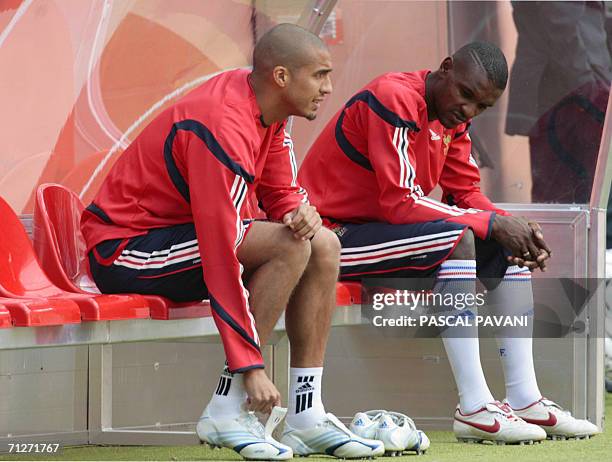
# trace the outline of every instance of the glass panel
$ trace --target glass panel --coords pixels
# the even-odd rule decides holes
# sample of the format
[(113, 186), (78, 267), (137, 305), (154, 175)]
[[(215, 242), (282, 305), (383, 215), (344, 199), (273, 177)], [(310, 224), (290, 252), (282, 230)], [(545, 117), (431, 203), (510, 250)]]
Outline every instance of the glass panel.
[(612, 41), (612, 20), (601, 2), (433, 2), (354, 0), (340, 0), (326, 25), (327, 30), (336, 30), (335, 38), (326, 37), (332, 53), (334, 93), (327, 99), (316, 121), (295, 120), (293, 135), (298, 154), (303, 157), (326, 123), (346, 101), (371, 79), (385, 72), (435, 70), (448, 53), (473, 40), (485, 40), (497, 44), (506, 55), (511, 76), (508, 87), (496, 105), (476, 118), (472, 126), (473, 152), (481, 168), (482, 188), (493, 201), (522, 203), (541, 202), (585, 203), (589, 201), (612, 73), (609, 46)]
[(333, 93), (326, 98), (315, 121), (311, 122), (296, 117), (293, 124), (292, 135), (298, 160), (302, 160), (307, 151), (326, 124), (345, 102), (363, 86), (375, 77), (386, 72), (437, 68), (447, 49), (447, 21), (446, 2), (430, 2), (371, 0), (339, 0), (326, 22), (320, 35), (328, 44), (332, 55), (333, 67), (332, 79), (334, 88)]
[(0, 99), (3, 103), (0, 115), (0, 192), (17, 212), (31, 212), (35, 187), (42, 182), (61, 182), (84, 196), (85, 202), (90, 199), (118, 155), (155, 115), (199, 83), (222, 70), (249, 65), (254, 41), (274, 23), (287, 21), (296, 22), (309, 0), (120, 0), (9, 0), (0, 3)]
[(487, 40), (500, 46), (507, 56), (510, 69), (509, 86), (497, 107), (486, 112), (474, 122), (473, 139), (477, 140), (482, 162), (484, 154), (493, 168), (483, 171), (488, 192), (494, 200), (508, 202), (524, 202), (589, 203), (612, 75), (608, 30), (612, 32), (612, 22), (602, 2), (451, 2), (450, 7), (450, 42), (453, 49), (473, 40)]

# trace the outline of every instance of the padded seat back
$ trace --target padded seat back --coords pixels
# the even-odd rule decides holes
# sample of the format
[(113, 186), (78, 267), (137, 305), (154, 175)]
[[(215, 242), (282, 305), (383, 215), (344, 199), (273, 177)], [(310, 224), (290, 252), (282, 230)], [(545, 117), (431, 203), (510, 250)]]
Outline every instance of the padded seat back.
[(0, 240), (0, 295), (10, 297), (19, 296), (25, 296), (26, 288), (44, 292), (48, 290), (53, 290), (53, 286), (40, 267), (28, 236), (19, 218), (6, 201), (0, 197), (0, 222), (2, 226), (2, 236)]
[(33, 238), (35, 251), (50, 279), (60, 288), (70, 291), (75, 291), (75, 287), (80, 287), (83, 280), (87, 280), (85, 242), (80, 230), (80, 220), (84, 207), (78, 196), (66, 187), (58, 184), (43, 184), (37, 190), (34, 215), (34, 233)]

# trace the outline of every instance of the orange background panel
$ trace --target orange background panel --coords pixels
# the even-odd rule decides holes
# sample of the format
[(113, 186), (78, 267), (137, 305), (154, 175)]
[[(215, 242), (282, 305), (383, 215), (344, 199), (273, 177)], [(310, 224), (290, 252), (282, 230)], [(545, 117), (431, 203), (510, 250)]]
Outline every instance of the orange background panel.
[[(3, 106), (0, 117), (0, 193), (18, 213), (32, 213), (36, 185), (47, 182), (64, 182), (79, 194), (102, 160), (108, 163), (95, 176), (83, 200), (89, 200), (120, 153), (138, 134), (155, 115), (189, 91), (195, 83), (220, 70), (249, 65), (254, 38), (261, 36), (275, 22), (296, 21), (310, 0), (271, 1), (257, 0), (138, 0), (107, 2), (100, 0), (5, 0), (0, 2), (0, 30), (8, 31), (0, 45), (0, 100)], [(300, 161), (325, 124), (354, 92), (374, 77), (385, 72), (435, 68), (448, 53), (448, 3), (444, 1), (340, 0), (326, 30), (333, 61), (333, 93), (324, 103), (316, 120), (311, 123), (296, 117), (292, 132), (297, 156)], [(529, 163), (524, 161), (520, 171), (508, 164), (528, 154), (525, 137), (505, 137), (501, 132), (505, 101), (503, 97), (497, 110), (488, 112), (494, 120), (490, 132), (499, 147), (497, 171), (483, 170), (483, 184), (496, 200), (525, 202), (530, 186)], [(492, 24), (497, 24), (503, 48), (512, 64), (516, 36), (509, 3), (488, 3)], [(471, 34), (473, 21), (466, 12), (462, 18), (453, 13), (453, 31), (462, 27)]]
[(27, 12), (20, 17), (0, 47), (0, 99), (2, 106), (0, 117), (0, 193), (13, 207), (20, 211), (52, 151), (59, 132), (63, 127), (71, 108), (74, 91), (73, 85), (74, 79), (71, 37), (64, 17), (53, 1), (41, 0), (32, 3)]
[[(0, 2), (0, 28), (9, 30), (0, 46), (0, 97), (4, 109), (0, 115), (0, 193), (18, 213), (32, 213), (36, 186), (45, 182), (65, 182), (79, 193), (109, 151), (114, 152), (83, 198), (89, 200), (122, 150), (146, 125), (151, 118), (191, 89), (190, 83), (226, 68), (248, 65), (253, 43), (251, 3), (242, 1), (144, 0), (107, 3), (94, 0), (37, 0), (31, 3), (11, 0)], [(257, 11), (258, 27), (268, 27), (271, 22), (263, 11)]]
[(100, 66), (101, 87), (103, 88), (103, 101), (109, 115), (120, 131), (124, 131), (143, 113), (143, 108), (147, 108), (182, 84), (187, 76), (196, 76), (209, 74), (221, 70), (197, 48), (172, 31), (135, 14), (128, 14), (117, 29), (105, 49)]

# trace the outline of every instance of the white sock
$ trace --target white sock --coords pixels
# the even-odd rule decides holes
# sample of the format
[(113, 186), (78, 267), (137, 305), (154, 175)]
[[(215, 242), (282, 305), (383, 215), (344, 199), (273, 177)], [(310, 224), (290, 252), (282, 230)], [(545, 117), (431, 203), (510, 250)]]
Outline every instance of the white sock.
[(230, 373), (226, 363), (212, 398), (207, 407), (208, 412), (211, 417), (232, 419), (238, 417), (241, 411), (242, 404), (246, 401), (247, 397), (244, 386), (243, 375)]
[(326, 414), (321, 397), (321, 386), (323, 367), (303, 368), (292, 368), (290, 370), (290, 384), (288, 405), (287, 422), (291, 427), (298, 429), (305, 429), (313, 427), (324, 419)]
[(495, 315), (529, 316), (529, 325), (525, 327), (507, 327), (499, 331), (496, 336), (505, 379), (506, 397), (512, 408), (519, 409), (526, 407), (542, 397), (537, 382), (533, 360), (532, 343), (533, 321), (533, 295), (531, 281), (531, 274), (527, 268), (520, 268), (516, 266), (510, 266), (507, 270), (504, 278), (497, 288), (488, 293), (488, 304)]
[[(442, 332), (443, 343), (451, 366), (458, 390), (461, 412), (468, 413), (477, 411), (487, 403), (494, 401), (485, 379), (480, 360), (478, 330), (476, 326), (463, 326), (459, 327), (451, 327)], [(446, 260), (440, 267), (433, 292), (445, 294), (475, 294), (476, 264), (475, 260)], [(475, 307), (455, 311), (454, 316), (475, 316)]]

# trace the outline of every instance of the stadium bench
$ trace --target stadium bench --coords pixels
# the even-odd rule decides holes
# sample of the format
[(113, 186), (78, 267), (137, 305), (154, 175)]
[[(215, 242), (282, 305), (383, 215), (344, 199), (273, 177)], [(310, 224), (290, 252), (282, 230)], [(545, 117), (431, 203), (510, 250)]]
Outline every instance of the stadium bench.
[[(85, 243), (80, 231), (79, 224), (84, 205), (76, 194), (63, 186), (54, 184), (44, 184), (37, 189), (34, 217), (33, 242), (36, 252), (46, 272), (55, 285), (66, 291), (82, 294), (98, 290), (88, 276), (85, 267)], [(191, 304), (177, 304), (158, 296), (144, 296), (152, 319), (166, 320), (171, 319), (194, 318), (210, 315), (209, 303)]]
[(0, 301), (10, 315), (9, 320), (11, 324), (4, 327), (31, 327), (54, 326), (73, 324), (80, 324), (81, 320), (81, 315), (79, 307), (73, 300), (57, 298), (58, 299), (14, 299), (1, 297)]
[(101, 295), (70, 292), (57, 287), (49, 280), (38, 262), (31, 243), (21, 222), (4, 199), (0, 198), (0, 215), (3, 226), (3, 238), (0, 242), (0, 296), (17, 299), (47, 299), (51, 302), (59, 300), (70, 300), (77, 304), (81, 312), (81, 319), (85, 321), (114, 320), (122, 319), (149, 318), (149, 308), (143, 297), (139, 295)]
[[(37, 190), (32, 244), (18, 216), (4, 200), (0, 197), (0, 218), (3, 224), (3, 237), (0, 241), (0, 350), (90, 345), (90, 379), (89, 390), (90, 408), (88, 428), (90, 442), (114, 444), (180, 444), (194, 441), (194, 432), (154, 432), (114, 429), (112, 421), (112, 345), (118, 343), (169, 340), (184, 341), (218, 341), (218, 332), (207, 301), (196, 304), (176, 304), (162, 297), (131, 294), (111, 295), (101, 294), (87, 277), (83, 266), (85, 246), (79, 230), (80, 216), (84, 208), (77, 195), (61, 185), (45, 184)], [(361, 310), (354, 305), (360, 296), (360, 285), (356, 283), (337, 283), (337, 307), (331, 324), (337, 326), (361, 324)], [(281, 392), (288, 372), (288, 349), (282, 317), (271, 340), (274, 351), (271, 370)]]

